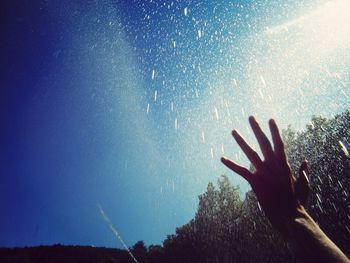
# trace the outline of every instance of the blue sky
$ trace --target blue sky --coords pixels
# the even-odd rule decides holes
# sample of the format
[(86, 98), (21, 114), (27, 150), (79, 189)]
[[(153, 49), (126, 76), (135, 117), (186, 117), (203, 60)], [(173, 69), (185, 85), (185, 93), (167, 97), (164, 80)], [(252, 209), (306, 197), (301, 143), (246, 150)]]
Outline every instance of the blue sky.
[(0, 246), (29, 246), (55, 243), (121, 247), (101, 215), (98, 205), (102, 207), (128, 246), (145, 239), (146, 244), (159, 243), (177, 227), (188, 222), (195, 215), (198, 194), (204, 192), (209, 181), (216, 181), (222, 173), (229, 174), (232, 182), (241, 186), (242, 194), (249, 188), (243, 180), (233, 175), (220, 164), (220, 155), (225, 154), (249, 165), (229, 136), (231, 129), (238, 128), (254, 144), (247, 125), (247, 117), (253, 113), (264, 122), (274, 116), (283, 128), (290, 124), (300, 130), (314, 114), (329, 116), (349, 108), (350, 24), (344, 11), (349, 4), (344, 0), (329, 1), (220, 1), (215, 3), (196, 1), (106, 1), (39, 1), (30, 4), (12, 1), (4, 6), (1, 24), (1, 97), (0, 208)]

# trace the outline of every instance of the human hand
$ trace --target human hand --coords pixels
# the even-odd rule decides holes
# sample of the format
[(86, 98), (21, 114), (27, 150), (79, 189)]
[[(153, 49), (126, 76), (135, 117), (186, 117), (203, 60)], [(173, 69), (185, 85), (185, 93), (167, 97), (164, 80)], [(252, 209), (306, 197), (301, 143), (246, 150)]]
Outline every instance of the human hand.
[(250, 171), (224, 156), (220, 160), (229, 168), (240, 175), (248, 181), (256, 195), (261, 206), (272, 225), (276, 228), (283, 234), (288, 235), (288, 223), (292, 220), (298, 217), (299, 213), (304, 210), (303, 206), (306, 200), (309, 190), (307, 175), (307, 161), (303, 162), (299, 170), (299, 176), (298, 180), (293, 176), (284, 150), (284, 145), (277, 126), (273, 119), (269, 120), (269, 125), (272, 137), (273, 147), (265, 134), (261, 129), (255, 118), (251, 116), (249, 119), (250, 124), (261, 149), (264, 159), (263, 161), (259, 156), (237, 131), (233, 130), (232, 135), (254, 167), (254, 171)]

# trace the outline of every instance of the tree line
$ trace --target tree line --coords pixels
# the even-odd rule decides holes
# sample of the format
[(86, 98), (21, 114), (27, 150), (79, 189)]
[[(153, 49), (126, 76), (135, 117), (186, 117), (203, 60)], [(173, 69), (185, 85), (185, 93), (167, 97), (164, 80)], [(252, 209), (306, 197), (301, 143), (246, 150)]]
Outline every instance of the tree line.
[[(175, 234), (168, 235), (161, 245), (151, 245), (147, 247), (143, 241), (138, 241), (130, 250), (139, 263), (182, 262), (200, 263), (269, 262), (298, 262), (291, 243), (286, 242), (271, 226), (269, 222), (265, 217), (253, 192), (248, 190), (243, 199), (238, 187), (231, 184), (229, 178), (223, 174), (217, 181), (216, 185), (209, 181), (206, 191), (198, 197), (199, 201), (197, 210), (194, 218), (184, 225), (176, 228)], [(327, 119), (323, 117), (313, 117), (303, 130), (297, 131), (289, 126), (282, 134), (285, 144), (285, 148), (293, 173), (297, 174), (301, 162), (306, 159), (309, 163), (309, 176), (311, 191), (306, 208), (328, 236), (340, 247), (345, 254), (350, 255), (350, 146), (350, 110)], [(125, 250), (117, 250), (81, 247), (66, 247), (56, 245), (51, 247), (41, 247), (30, 249), (0, 249), (0, 262), (86, 262), (123, 262), (135, 262)], [(63, 255), (67, 255), (65, 260)]]
[[(199, 203), (195, 217), (186, 224), (177, 228), (175, 234), (167, 236), (162, 245), (152, 245), (147, 248), (142, 241), (137, 242), (131, 249), (140, 262), (222, 262), (298, 262), (291, 244), (282, 239), (280, 235), (273, 229), (261, 210), (254, 193), (250, 191), (242, 198), (238, 187), (231, 184), (227, 175), (222, 175), (217, 182), (217, 186), (209, 182), (205, 193), (199, 195)], [(345, 254), (350, 255), (350, 152), (350, 112), (347, 111), (328, 119), (315, 115), (302, 131), (296, 131), (290, 126), (282, 133), (289, 162), (295, 175), (297, 174), (301, 162), (306, 159), (309, 163), (309, 177), (311, 190), (306, 207), (309, 212), (329, 237), (342, 249)]]

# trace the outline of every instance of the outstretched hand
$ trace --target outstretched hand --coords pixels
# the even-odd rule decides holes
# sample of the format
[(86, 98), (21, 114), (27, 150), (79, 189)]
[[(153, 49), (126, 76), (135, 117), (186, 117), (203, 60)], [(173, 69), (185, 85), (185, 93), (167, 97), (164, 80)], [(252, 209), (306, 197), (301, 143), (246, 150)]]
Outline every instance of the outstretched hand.
[(292, 220), (296, 218), (300, 211), (304, 210), (303, 206), (306, 200), (309, 189), (307, 175), (307, 165), (306, 161), (301, 164), (298, 180), (293, 176), (284, 150), (284, 145), (277, 126), (273, 119), (269, 120), (269, 125), (272, 137), (273, 147), (259, 125), (255, 118), (251, 116), (249, 122), (261, 149), (264, 159), (262, 160), (259, 156), (238, 132), (237, 130), (233, 130), (232, 135), (254, 167), (254, 171), (250, 171), (231, 160), (223, 156), (221, 160), (228, 168), (240, 175), (248, 181), (256, 195), (261, 206), (272, 225), (276, 228), (283, 234), (288, 234), (288, 223)]

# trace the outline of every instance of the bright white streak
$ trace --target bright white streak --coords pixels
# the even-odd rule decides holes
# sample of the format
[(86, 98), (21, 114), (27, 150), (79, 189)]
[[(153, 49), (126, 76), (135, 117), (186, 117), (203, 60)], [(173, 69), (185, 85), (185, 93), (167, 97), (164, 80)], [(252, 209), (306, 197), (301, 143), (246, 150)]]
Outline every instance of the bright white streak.
[(341, 141), (339, 141), (339, 143), (341, 147), (342, 150), (347, 157), (349, 157), (349, 152), (347, 148), (343, 142)]
[(287, 31), (292, 28), (302, 29), (307, 35), (312, 36), (312, 41), (316, 44), (316, 47), (324, 49), (329, 48), (331, 49), (336, 47), (340, 44), (349, 44), (350, 40), (350, 15), (349, 17), (350, 4), (350, 0), (338, 0), (336, 1), (330, 1), (310, 12), (298, 18), (275, 27), (269, 28), (266, 31), (271, 34), (278, 33), (282, 31)]
[(102, 208), (100, 204), (98, 204), (98, 206), (100, 210), (100, 212), (103, 218), (107, 223), (108, 224), (110, 229), (113, 233), (118, 239), (120, 241), (124, 248), (129, 254), (135, 263), (139, 263), (132, 253), (131, 252), (123, 240), (118, 232), (113, 225), (111, 221), (107, 215)]
[(176, 131), (178, 128), (178, 121), (176, 117), (175, 119), (174, 124)]
[(188, 16), (188, 8), (186, 6), (184, 9), (184, 15), (187, 16)]

